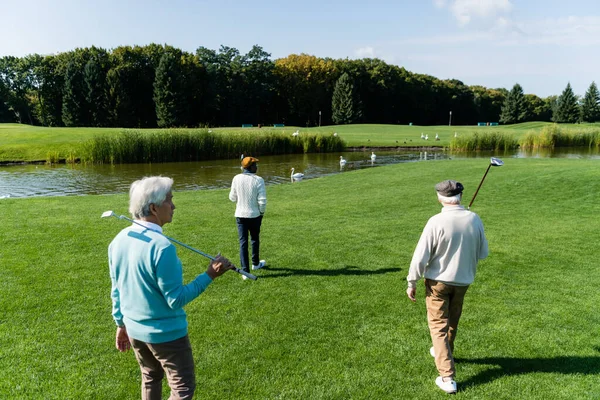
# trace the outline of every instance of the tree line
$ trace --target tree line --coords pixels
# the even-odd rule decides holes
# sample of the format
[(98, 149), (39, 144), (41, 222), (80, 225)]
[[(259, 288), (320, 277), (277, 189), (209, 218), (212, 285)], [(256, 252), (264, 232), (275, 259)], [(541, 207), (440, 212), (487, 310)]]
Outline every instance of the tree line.
[(108, 50), (96, 47), (82, 48), (47, 56), (35, 54), (19, 58), (10, 56), (0, 58), (0, 122), (17, 122), (35, 125), (52, 126), (133, 127), (137, 128), (259, 125), (282, 123), (287, 125), (306, 126), (353, 123), (440, 125), (449, 123), (450, 111), (453, 125), (471, 125), (480, 122), (514, 123), (528, 121), (549, 121), (564, 122), (595, 121), (600, 119), (598, 90), (593, 82), (583, 100), (576, 98), (569, 84), (561, 95), (541, 98), (533, 94), (525, 94), (518, 83), (509, 91), (503, 88), (492, 89), (481, 86), (468, 86), (456, 79), (442, 80), (429, 75), (415, 73), (380, 60), (367, 58), (358, 60), (321, 58), (303, 54), (272, 60), (271, 55), (256, 45), (245, 55), (234, 48), (222, 46), (217, 50), (200, 47), (193, 54), (167, 45), (150, 44), (145, 46), (123, 46)]

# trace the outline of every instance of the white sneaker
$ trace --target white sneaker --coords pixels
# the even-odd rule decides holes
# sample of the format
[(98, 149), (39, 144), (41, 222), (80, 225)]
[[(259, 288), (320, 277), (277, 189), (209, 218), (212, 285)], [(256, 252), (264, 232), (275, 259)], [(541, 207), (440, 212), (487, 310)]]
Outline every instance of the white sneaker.
[(259, 264), (255, 266), (256, 265), (252, 265), (252, 270), (257, 270), (262, 268), (266, 266), (266, 261), (264, 260), (260, 260)]
[(442, 390), (447, 393), (450, 394), (455, 394), (457, 391), (457, 386), (456, 382), (452, 379), (446, 381), (445, 382), (441, 376), (438, 376), (435, 381), (437, 386)]
[(431, 356), (434, 358), (435, 358), (435, 354), (434, 347), (432, 346), (429, 351)]

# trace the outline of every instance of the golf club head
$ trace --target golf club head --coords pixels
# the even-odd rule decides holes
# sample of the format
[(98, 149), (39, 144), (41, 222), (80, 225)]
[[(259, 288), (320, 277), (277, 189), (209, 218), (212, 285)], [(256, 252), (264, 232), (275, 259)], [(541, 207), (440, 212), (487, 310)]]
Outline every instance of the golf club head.
[(118, 216), (111, 210), (107, 211), (106, 210), (103, 214), (102, 212), (101, 218), (113, 217), (113, 216), (118, 218)]
[(504, 162), (501, 160), (497, 158), (493, 157), (491, 157), (490, 164), (493, 166), (500, 166), (504, 165)]

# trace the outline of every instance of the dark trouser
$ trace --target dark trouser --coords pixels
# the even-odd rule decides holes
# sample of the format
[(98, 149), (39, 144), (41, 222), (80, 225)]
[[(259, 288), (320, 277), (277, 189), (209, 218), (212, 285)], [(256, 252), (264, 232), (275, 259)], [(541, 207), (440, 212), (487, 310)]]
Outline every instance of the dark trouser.
[(162, 380), (166, 372), (168, 381), (171, 391), (170, 400), (192, 399), (196, 385), (195, 380), (194, 361), (189, 337), (187, 335), (179, 339), (165, 343), (153, 344), (147, 343), (130, 338), (131, 344), (142, 373), (142, 400), (160, 400), (162, 395)]
[(436, 367), (441, 377), (455, 377), (455, 369), (453, 353), (458, 324), (461, 316), (465, 294), (468, 290), (468, 286), (454, 286), (433, 280), (425, 279), (426, 293), (426, 303), (429, 329), (434, 349)]
[(249, 273), (248, 235), (250, 231), (250, 241), (252, 248), (252, 265), (258, 265), (260, 261), (259, 250), (260, 241), (259, 239), (260, 229), (263, 217), (261, 216), (254, 218), (242, 218), (236, 217), (240, 246), (240, 255), (241, 269)]

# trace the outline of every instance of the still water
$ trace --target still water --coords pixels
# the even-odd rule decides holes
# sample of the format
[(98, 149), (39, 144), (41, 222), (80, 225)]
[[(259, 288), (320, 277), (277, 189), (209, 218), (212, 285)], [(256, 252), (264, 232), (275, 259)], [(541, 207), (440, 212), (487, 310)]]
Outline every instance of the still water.
[[(0, 166), (0, 199), (26, 197), (126, 193), (133, 181), (145, 176), (156, 175), (168, 176), (174, 178), (174, 190), (195, 190), (230, 187), (232, 177), (240, 171), (240, 161), (232, 159), (184, 163), (108, 165), (61, 165), (57, 166), (33, 165)], [(300, 154), (260, 157), (258, 174), (263, 177), (268, 185), (286, 183), (290, 183), (291, 167), (305, 175), (304, 180), (340, 173), (344, 173), (359, 169), (370, 168), (405, 162), (421, 162), (448, 159), (500, 157), (504, 159), (529, 157), (540, 158), (558, 157), (565, 158), (600, 158), (598, 149), (581, 149), (569, 148), (552, 151), (547, 150), (527, 152), (519, 151), (499, 154), (490, 152), (452, 153), (444, 151), (420, 151), (414, 150), (376, 151), (376, 161), (371, 161), (371, 152), (351, 152), (320, 154)], [(345, 166), (340, 166), (340, 155), (347, 161)]]

